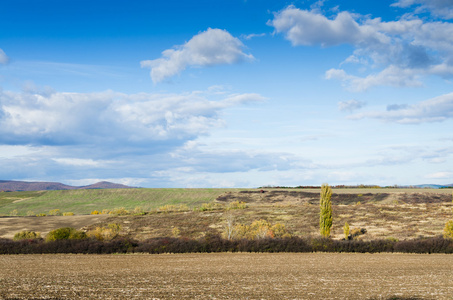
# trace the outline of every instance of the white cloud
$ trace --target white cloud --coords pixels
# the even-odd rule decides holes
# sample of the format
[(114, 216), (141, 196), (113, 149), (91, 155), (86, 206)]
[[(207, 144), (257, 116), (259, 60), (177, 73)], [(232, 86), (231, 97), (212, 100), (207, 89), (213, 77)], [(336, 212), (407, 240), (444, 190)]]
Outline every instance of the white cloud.
[(250, 39), (258, 37), (262, 37), (266, 36), (266, 33), (256, 34), (252, 33), (252, 34), (245, 35), (241, 35), (241, 38), (246, 40), (250, 40)]
[(422, 83), (419, 79), (419, 75), (412, 70), (399, 68), (392, 65), (380, 72), (371, 74), (365, 77), (361, 77), (347, 74), (343, 69), (331, 69), (326, 71), (325, 78), (328, 79), (336, 79), (342, 81), (344, 85), (348, 90), (356, 92), (363, 92), (374, 86), (395, 86), (393, 87), (408, 86), (415, 87), (422, 86)]
[(392, 105), (387, 107), (387, 111), (373, 111), (356, 114), (349, 117), (352, 119), (374, 118), (389, 122), (394, 122), (402, 124), (417, 124), (429, 122), (442, 122), (453, 118), (453, 93), (449, 93), (444, 95), (420, 102), (414, 105), (400, 105), (396, 106)]
[(53, 160), (60, 164), (64, 165), (80, 167), (99, 167), (105, 164), (107, 162), (103, 161), (98, 161), (91, 159), (71, 158), (56, 158)]
[(6, 55), (4, 51), (0, 48), (0, 64), (7, 64), (9, 60), (8, 56)]
[(347, 111), (351, 112), (355, 110), (357, 110), (365, 106), (366, 104), (365, 102), (356, 100), (352, 99), (354, 100), (345, 101), (341, 101), (338, 103), (338, 107), (340, 111)]
[(434, 173), (428, 174), (425, 176), (425, 178), (430, 179), (449, 179), (453, 178), (453, 172), (438, 172)]
[(254, 56), (243, 52), (244, 46), (240, 40), (234, 37), (225, 30), (207, 28), (209, 29), (196, 35), (182, 46), (177, 46), (173, 49), (168, 49), (162, 52), (162, 58), (151, 60), (147, 60), (141, 61), (141, 66), (150, 68), (153, 82), (160, 82), (181, 72), (190, 66), (210, 66), (222, 64), (233, 64), (245, 60), (252, 60)]
[(417, 7), (414, 13), (421, 13), (425, 11), (430, 11), (433, 15), (447, 19), (453, 19), (453, 0), (399, 0), (391, 5), (396, 7), (407, 8), (416, 5)]
[(75, 186), (84, 186), (93, 184), (104, 181), (117, 183), (134, 187), (140, 187), (143, 182), (147, 182), (145, 178), (84, 178), (86, 179), (66, 180), (65, 183), (67, 184)]
[(332, 20), (320, 14), (310, 11), (297, 9), (292, 5), (280, 12), (275, 14), (274, 19), (268, 23), (274, 27), (277, 33), (284, 33), (286, 38), (295, 46), (300, 45), (310, 46), (312, 45), (331, 46), (348, 43), (355, 44), (366, 38), (367, 34), (366, 30), (363, 30), (348, 12), (341, 12)]
[(331, 69), (326, 72), (326, 79), (338, 79), (344, 82), (349, 89), (355, 91), (363, 91), (371, 87), (383, 85), (396, 86), (421, 86), (421, 77), (427, 75), (438, 75), (444, 77), (453, 77), (453, 24), (448, 22), (431, 22), (412, 17), (389, 22), (384, 22), (379, 18), (372, 19), (347, 12), (340, 12), (333, 18), (328, 18), (318, 12), (298, 9), (293, 6), (289, 7), (275, 14), (274, 19), (268, 22), (273, 27), (277, 33), (281, 33), (295, 46), (318, 46), (326, 47), (344, 44), (352, 45), (355, 49), (352, 54), (344, 60), (342, 64), (359, 64), (373, 72), (359, 76), (349, 74), (343, 69)]
[[(170, 145), (183, 143), (200, 135), (208, 134), (212, 128), (225, 125), (219, 114), (221, 110), (248, 102), (263, 101), (263, 97), (257, 94), (234, 94), (212, 95), (208, 92), (197, 92), (181, 94), (126, 94), (109, 91), (97, 93), (60, 93), (56, 92), (39, 94), (25, 92), (19, 93), (6, 91), (0, 93), (0, 144), (7, 145), (27, 144), (38, 145), (71, 145), (75, 144), (92, 145), (99, 147), (113, 147), (119, 145), (134, 148), (145, 148), (158, 143), (161, 148), (166, 142)], [(211, 97), (220, 100), (210, 100)]]

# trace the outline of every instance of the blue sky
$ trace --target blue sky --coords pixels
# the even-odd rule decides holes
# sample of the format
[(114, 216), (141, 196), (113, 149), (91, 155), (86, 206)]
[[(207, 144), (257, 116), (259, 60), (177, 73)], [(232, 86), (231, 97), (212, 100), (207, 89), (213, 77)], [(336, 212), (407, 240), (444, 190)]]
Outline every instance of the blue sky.
[(299, 1), (235, 0), (223, 1), (166, 1), (4, 0), (0, 5), (0, 179), (54, 181), (77, 185), (84, 185), (104, 180), (145, 187), (256, 187), (265, 185), (374, 184), (382, 185), (435, 183), (446, 184), (453, 183), (453, 0), (408, 0), (374, 1), (351, 0)]

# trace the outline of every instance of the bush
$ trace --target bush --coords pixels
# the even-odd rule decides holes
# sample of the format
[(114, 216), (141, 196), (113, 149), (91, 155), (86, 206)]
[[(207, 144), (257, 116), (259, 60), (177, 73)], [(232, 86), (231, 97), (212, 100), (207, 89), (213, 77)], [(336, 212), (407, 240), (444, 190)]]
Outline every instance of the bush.
[(29, 231), (23, 231), (16, 233), (13, 238), (13, 240), (17, 241), (18, 240), (25, 240), (40, 239), (41, 237), (40, 233), (39, 232)]
[(345, 239), (349, 239), (349, 234), (350, 228), (348, 223), (346, 221), (345, 224), (343, 228)]
[(180, 229), (177, 227), (173, 227), (172, 229), (172, 233), (173, 237), (177, 238), (178, 236), (179, 238), (180, 233)]
[(18, 211), (19, 210), (15, 209), (10, 212), (10, 216), (17, 216), (18, 215)]
[(233, 201), (235, 202), (231, 202), (228, 206), (228, 209), (244, 209), (248, 207), (246, 202), (245, 202)]
[(74, 229), (76, 228), (67, 227), (63, 227), (65, 228), (61, 228), (53, 230), (48, 233), (46, 237), (46, 241), (64, 240), (69, 239), (76, 239), (76, 240), (80, 239), (84, 239), (88, 236), (85, 233), (85, 232)]
[(211, 202), (209, 203), (202, 203), (201, 207), (200, 208), (196, 208), (193, 210), (206, 211), (220, 210), (224, 209), (224, 206), (222, 204), (218, 203)]
[(48, 216), (44, 213), (40, 213), (35, 216), (39, 217)]
[(450, 220), (445, 224), (443, 236), (447, 239), (453, 239), (453, 219), (451, 220)]
[(95, 210), (90, 213), (92, 215), (96, 215), (101, 214), (98, 210)]
[(135, 207), (133, 212), (135, 216), (136, 215), (143, 215), (145, 214), (144, 209), (140, 206), (136, 206), (138, 207)]
[(121, 229), (121, 225), (112, 223), (105, 227), (96, 227), (96, 229), (88, 232), (86, 236), (94, 238), (100, 241), (106, 241), (111, 240), (117, 237), (118, 236)]
[(61, 214), (60, 209), (54, 209), (49, 211), (49, 215), (54, 216), (60, 216)]
[(72, 212), (65, 212), (64, 211), (63, 216), (74, 216), (74, 213)]
[(350, 240), (356, 239), (360, 236), (365, 234), (368, 231), (364, 228), (355, 228), (351, 230), (349, 235), (348, 238)]
[(116, 208), (110, 211), (109, 214), (114, 215), (126, 215), (130, 213), (123, 207), (119, 207), (121, 208)]
[(233, 225), (231, 220), (229, 224), (227, 219), (226, 231), (225, 235), (231, 239), (247, 239), (254, 240), (268, 238), (286, 238), (291, 237), (291, 235), (283, 224), (279, 223), (273, 225), (269, 222), (265, 220), (262, 219), (253, 221), (250, 225), (239, 224)]

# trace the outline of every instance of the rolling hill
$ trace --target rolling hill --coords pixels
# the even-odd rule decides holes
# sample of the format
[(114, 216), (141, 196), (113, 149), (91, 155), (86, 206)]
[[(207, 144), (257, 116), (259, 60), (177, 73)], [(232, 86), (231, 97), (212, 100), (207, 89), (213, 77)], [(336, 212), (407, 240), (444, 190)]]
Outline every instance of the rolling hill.
[(31, 191), (54, 190), (64, 190), (87, 189), (113, 189), (130, 188), (134, 188), (129, 186), (104, 181), (96, 183), (91, 185), (83, 186), (71, 186), (56, 182), (32, 182), (20, 181), (4, 180), (0, 180), (0, 191)]

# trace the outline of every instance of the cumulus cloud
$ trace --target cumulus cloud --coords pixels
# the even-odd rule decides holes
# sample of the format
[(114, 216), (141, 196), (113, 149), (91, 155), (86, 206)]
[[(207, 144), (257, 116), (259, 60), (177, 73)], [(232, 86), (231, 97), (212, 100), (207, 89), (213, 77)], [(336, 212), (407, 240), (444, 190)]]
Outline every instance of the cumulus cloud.
[(4, 51), (0, 48), (0, 64), (7, 64), (9, 60), (8, 56), (6, 55)]
[(341, 101), (338, 103), (338, 107), (340, 111), (347, 111), (351, 112), (355, 110), (357, 110), (365, 106), (366, 104), (365, 102), (356, 100), (352, 99), (354, 100), (345, 101)]
[(11, 145), (25, 144), (42, 145), (71, 145), (78, 144), (111, 147), (117, 145), (122, 145), (128, 147), (148, 147), (152, 145), (179, 144), (201, 135), (208, 134), (213, 127), (224, 126), (224, 121), (219, 117), (219, 112), (226, 108), (252, 101), (260, 101), (265, 98), (257, 94), (223, 94), (220, 99), (211, 100), (210, 98), (219, 98), (219, 94), (214, 96), (207, 92), (197, 92), (181, 94), (126, 94), (109, 91), (97, 93), (38, 93), (5, 91), (0, 93), (0, 144)]
[(413, 6), (417, 6), (415, 13), (421, 13), (427, 11), (438, 17), (449, 19), (453, 19), (453, 0), (398, 0), (398, 1), (391, 5), (396, 7), (407, 8)]
[(224, 64), (233, 64), (245, 60), (252, 60), (254, 56), (243, 52), (244, 44), (237, 38), (233, 37), (230, 33), (225, 30), (207, 28), (209, 29), (196, 35), (183, 45), (174, 47), (174, 49), (168, 49), (162, 52), (162, 57), (157, 59), (141, 61), (141, 66), (152, 69), (150, 73), (153, 82), (160, 82), (181, 72), (191, 66), (199, 66), (203, 67)]
[(344, 69), (331, 69), (326, 72), (326, 79), (336, 79), (342, 81), (346, 87), (354, 91), (363, 91), (371, 87), (383, 85), (396, 86), (416, 86), (421, 85), (420, 77), (426, 75), (438, 75), (444, 77), (453, 77), (453, 24), (448, 22), (431, 22), (412, 17), (389, 22), (384, 22), (379, 18), (372, 19), (368, 17), (341, 11), (331, 19), (316, 11), (303, 10), (290, 6), (275, 14), (273, 19), (268, 24), (274, 27), (276, 33), (280, 33), (295, 46), (315, 46), (330, 47), (343, 44), (349, 44), (355, 48), (352, 54), (344, 60), (343, 64), (359, 64), (374, 71), (364, 76), (349, 75)]
[(22, 92), (0, 91), (0, 153), (14, 151), (15, 155), (0, 155), (0, 177), (21, 180), (45, 180), (72, 183), (76, 180), (87, 180), (90, 184), (98, 179), (116, 182), (133, 182), (147, 186), (186, 186), (168, 178), (158, 177), (159, 172), (181, 168), (191, 169), (198, 172), (208, 172), (222, 170), (229, 172), (236, 170), (247, 170), (264, 166), (265, 156), (242, 153), (220, 153), (216, 160), (215, 153), (203, 153), (194, 141), (203, 136), (209, 135), (213, 129), (225, 126), (225, 121), (221, 116), (224, 110), (246, 104), (265, 100), (262, 96), (255, 94), (235, 94), (217, 87), (204, 91), (176, 94), (151, 94), (147, 93), (127, 94), (110, 91), (95, 93), (75, 93), (45, 92), (35, 87)]
[(442, 122), (453, 118), (453, 93), (442, 95), (413, 105), (397, 105), (399, 106), (392, 105), (388, 106), (386, 111), (374, 111), (366, 112), (350, 116), (351, 119), (376, 118), (388, 122), (394, 122), (402, 124), (417, 124), (429, 122)]
[(311, 11), (297, 9), (293, 5), (280, 12), (275, 14), (275, 18), (268, 23), (274, 27), (277, 33), (284, 33), (286, 38), (295, 46), (301, 45), (310, 46), (314, 45), (331, 46), (348, 43), (354, 44), (362, 39), (366, 38), (366, 31), (364, 31), (348, 12), (341, 12), (332, 20), (318, 13)]
[(350, 91), (359, 92), (365, 91), (374, 86), (391, 86), (398, 87), (402, 86), (411, 87), (415, 87), (422, 86), (422, 82), (420, 80), (420, 75), (409, 69), (404, 69), (391, 65), (380, 72), (371, 74), (365, 77), (361, 77), (348, 74), (343, 69), (331, 69), (325, 72), (325, 79), (336, 79), (342, 81), (343, 85)]

